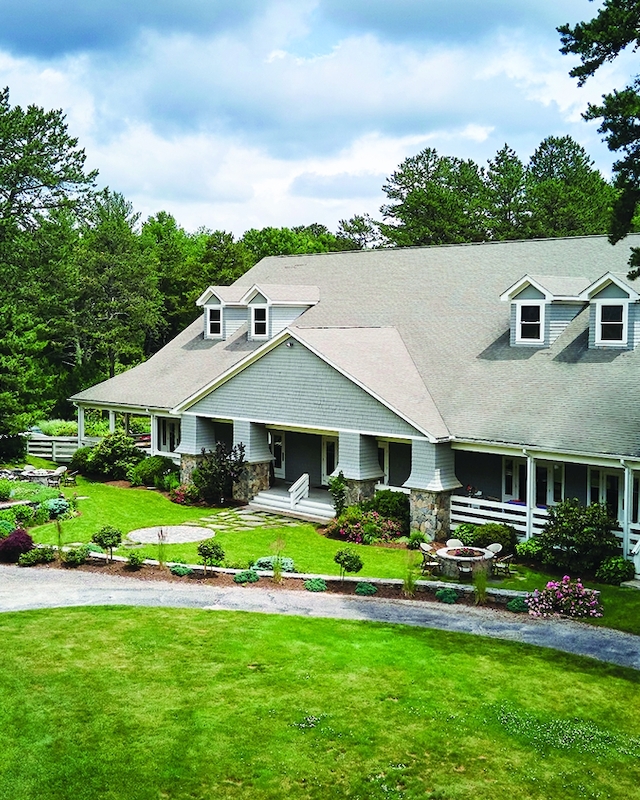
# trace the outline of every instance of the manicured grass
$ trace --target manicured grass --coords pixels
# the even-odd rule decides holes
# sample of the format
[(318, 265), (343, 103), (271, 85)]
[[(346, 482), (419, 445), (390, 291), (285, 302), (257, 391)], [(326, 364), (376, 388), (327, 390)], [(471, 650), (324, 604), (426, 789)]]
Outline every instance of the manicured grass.
[(63, 800), (187, 798), (368, 798), (475, 800), (479, 797), (544, 800), (551, 797), (629, 799), (637, 795), (640, 750), (637, 710), (640, 705), (639, 673), (528, 646), (450, 633), (379, 624), (204, 611), (129, 608), (74, 608), (0, 615), (0, 799), (5, 800)]

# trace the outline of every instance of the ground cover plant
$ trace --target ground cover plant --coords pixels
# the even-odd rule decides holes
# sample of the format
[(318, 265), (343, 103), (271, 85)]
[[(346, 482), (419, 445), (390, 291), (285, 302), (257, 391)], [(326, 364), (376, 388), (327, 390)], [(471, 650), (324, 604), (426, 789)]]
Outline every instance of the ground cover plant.
[[(112, 800), (230, 798), (368, 798), (470, 800), (480, 797), (507, 797), (514, 800), (546, 800), (550, 797), (628, 799), (637, 793), (640, 747), (637, 722), (640, 688), (638, 672), (528, 646), (452, 633), (381, 624), (224, 612), (110, 607), (12, 613), (0, 615), (0, 751), (0, 797), (24, 800), (108, 797)], [(347, 691), (357, 692), (357, 702), (344, 702)]]

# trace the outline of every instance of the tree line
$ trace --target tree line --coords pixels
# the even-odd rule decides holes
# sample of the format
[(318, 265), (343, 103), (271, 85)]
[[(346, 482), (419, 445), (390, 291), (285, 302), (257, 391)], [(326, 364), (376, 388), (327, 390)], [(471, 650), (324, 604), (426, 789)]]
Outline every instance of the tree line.
[(335, 234), (319, 223), (295, 227), (249, 229), (239, 238), (223, 230), (186, 231), (172, 215), (163, 210), (143, 221), (123, 195), (96, 187), (97, 172), (87, 171), (85, 152), (69, 134), (62, 111), (10, 105), (7, 88), (0, 93), (0, 433), (16, 433), (41, 416), (68, 416), (72, 411), (66, 399), (76, 391), (110, 377), (152, 355), (199, 315), (194, 302), (207, 286), (230, 284), (265, 256), (369, 248), (604, 233), (618, 192), (596, 170), (585, 150), (569, 137), (545, 138), (526, 165), (506, 144), (484, 168), (469, 160), (441, 156), (431, 147), (404, 161), (382, 187), (387, 199), (378, 221), (365, 214), (340, 221)]

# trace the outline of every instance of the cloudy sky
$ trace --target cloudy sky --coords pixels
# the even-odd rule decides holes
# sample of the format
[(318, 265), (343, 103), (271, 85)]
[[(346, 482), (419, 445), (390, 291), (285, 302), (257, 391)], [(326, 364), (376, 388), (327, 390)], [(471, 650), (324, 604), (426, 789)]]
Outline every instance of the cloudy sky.
[(202, 225), (241, 233), (249, 227), (284, 226), (322, 222), (335, 230), (339, 219), (366, 212), (379, 217), (383, 181), (403, 159), (430, 145), (443, 154), (474, 158), (482, 164), (507, 142), (526, 160), (544, 136), (570, 134), (583, 144), (605, 174), (612, 161), (595, 128), (581, 120), (581, 111), (613, 86), (623, 86), (634, 66), (629, 56), (604, 69), (581, 90), (567, 74), (574, 61), (560, 55), (556, 25), (592, 18), (600, 4), (581, 0), (315, 0), (0, 0), (0, 85), (9, 86), (11, 103), (64, 109), (71, 131), (85, 148), (90, 166), (100, 169), (100, 183), (123, 193), (144, 216), (165, 209), (190, 231)]

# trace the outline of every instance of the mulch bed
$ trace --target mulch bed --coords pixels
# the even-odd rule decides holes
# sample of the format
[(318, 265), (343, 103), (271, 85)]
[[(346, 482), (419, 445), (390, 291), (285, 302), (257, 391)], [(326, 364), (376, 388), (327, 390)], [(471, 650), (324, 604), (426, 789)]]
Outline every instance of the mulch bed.
[[(241, 587), (233, 579), (233, 574), (210, 572), (206, 578), (201, 575), (195, 575), (182, 577), (173, 575), (167, 567), (146, 565), (138, 570), (130, 570), (125, 562), (116, 561), (108, 563), (95, 561), (76, 567), (65, 567), (56, 562), (49, 564), (38, 565), (35, 569), (72, 569), (84, 572), (124, 577), (133, 580), (170, 582), (219, 587)], [(378, 585), (374, 598), (395, 599), (409, 599), (426, 602), (436, 602), (434, 593), (422, 587), (416, 587), (416, 595), (412, 598), (405, 597), (401, 586), (392, 586)], [(281, 583), (275, 583), (271, 577), (261, 577), (257, 583), (243, 585), (248, 592), (254, 587), (277, 591), (281, 590), (306, 591), (303, 579), (283, 578)], [(332, 594), (355, 595), (356, 583), (350, 582), (343, 583), (338, 579), (327, 581), (327, 592)], [(459, 605), (475, 605), (474, 595), (460, 595), (458, 601)], [(488, 600), (482, 607), (504, 612), (504, 606)], [(451, 588), (457, 588), (452, 583)]]

